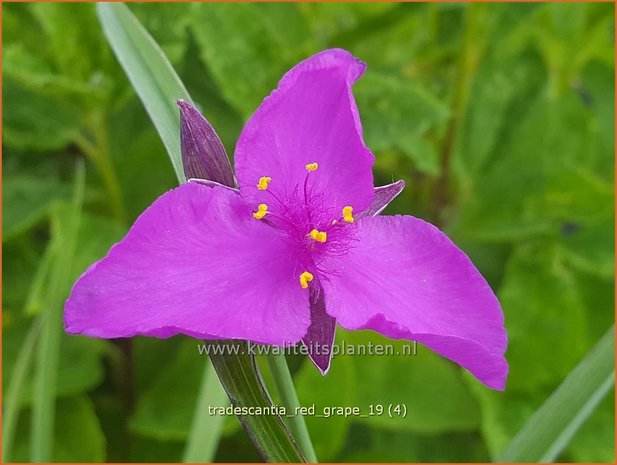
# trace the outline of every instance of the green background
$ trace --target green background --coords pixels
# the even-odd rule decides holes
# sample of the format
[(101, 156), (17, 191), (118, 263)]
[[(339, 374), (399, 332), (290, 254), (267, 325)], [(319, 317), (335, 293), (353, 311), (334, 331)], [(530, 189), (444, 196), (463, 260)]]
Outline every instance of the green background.
[[(507, 357), (512, 370), (505, 393), (490, 391), (450, 362), (420, 348), (417, 357), (336, 357), (326, 378), (301, 356), (289, 359), (302, 404), (333, 405), (406, 404), (407, 418), (306, 419), (320, 461), (487, 461), (496, 456), (535, 410), (614, 321), (614, 4), (377, 4), (133, 4), (129, 6), (161, 45), (196, 102), (220, 134), (230, 154), (244, 122), (276, 84), (282, 74), (300, 60), (326, 47), (344, 47), (369, 64), (368, 71), (355, 87), (367, 143), (376, 154), (376, 184), (404, 178), (408, 187), (384, 213), (408, 213), (439, 224), (478, 266), (502, 301), (510, 341)], [(121, 238), (137, 215), (176, 181), (162, 143), (103, 36), (92, 4), (3, 4), (3, 386), (6, 390), (25, 338), (40, 312), (57, 311), (77, 276)], [(127, 373), (127, 344), (62, 335), (58, 380), (54, 461), (178, 461), (182, 457), (204, 364), (192, 339), (178, 337), (168, 340), (136, 338), (132, 346), (132, 374)], [(614, 400), (612, 392), (578, 433), (560, 459), (570, 461), (614, 462)], [(216, 461), (250, 461), (260, 459), (235, 418), (229, 418)], [(74, 252), (66, 229), (77, 161), (85, 159), (86, 177), (85, 201)], [(32, 377), (30, 372), (22, 391), (13, 460), (28, 460)], [(373, 334), (339, 332), (337, 337), (352, 342), (385, 341)]]

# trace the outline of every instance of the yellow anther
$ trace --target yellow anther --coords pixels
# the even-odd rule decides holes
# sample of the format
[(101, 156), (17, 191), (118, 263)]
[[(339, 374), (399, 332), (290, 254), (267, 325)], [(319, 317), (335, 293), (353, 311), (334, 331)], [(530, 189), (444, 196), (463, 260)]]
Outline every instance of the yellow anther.
[(259, 204), (258, 207), (258, 211), (253, 213), (254, 218), (259, 220), (263, 219), (267, 212), (268, 208), (269, 207), (265, 204)]
[(344, 221), (348, 222), (349, 223), (353, 223), (355, 219), (354, 218), (352, 212), (353, 214), (353, 208), (350, 206), (345, 206), (342, 210), (343, 217)]
[(308, 283), (312, 281), (313, 281), (313, 274), (307, 271), (304, 271), (300, 276), (299, 281), (300, 279), (300, 284), (303, 289), (307, 289), (309, 284)]
[(309, 172), (316, 171), (318, 168), (318, 163), (314, 162), (315, 163), (310, 163), (306, 165), (305, 166), (307, 171)]
[(264, 177), (261, 177), (258, 182), (257, 187), (260, 190), (267, 190), (268, 186), (268, 185), (271, 181), (271, 177), (266, 177), (268, 176)]
[(316, 229), (314, 229), (310, 231), (310, 237), (314, 240), (321, 243), (325, 243), (327, 239), (327, 233), (325, 232), (320, 231)]

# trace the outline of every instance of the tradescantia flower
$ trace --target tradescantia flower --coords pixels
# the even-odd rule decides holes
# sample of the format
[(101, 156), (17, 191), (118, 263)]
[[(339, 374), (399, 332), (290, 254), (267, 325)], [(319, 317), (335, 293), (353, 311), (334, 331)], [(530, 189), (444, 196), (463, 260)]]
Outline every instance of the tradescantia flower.
[[(211, 181), (188, 182), (162, 195), (136, 221), (125, 238), (80, 277), (64, 307), (66, 332), (105, 338), (144, 336), (169, 337), (180, 333), (203, 339), (242, 339), (265, 344), (332, 344), (336, 324), (348, 330), (371, 329), (393, 339), (415, 340), (464, 367), (490, 388), (504, 389), (508, 366), (504, 358), (507, 341), (499, 301), (467, 256), (433, 225), (411, 216), (380, 216), (376, 215), (402, 190), (402, 182), (374, 189), (372, 171), (374, 157), (363, 141), (360, 120), (351, 87), (364, 71), (366, 65), (342, 49), (320, 52), (291, 69), (246, 124), (236, 145), (235, 162), (238, 189), (231, 187), (235, 181), (218, 138), (208, 132), (195, 109), (181, 101), (184, 163), (190, 176), (207, 178)], [(312, 360), (325, 375), (329, 367), (330, 355), (313, 353)], [(199, 156), (209, 152), (211, 160), (200, 164)], [(204, 167), (197, 175), (190, 166)]]

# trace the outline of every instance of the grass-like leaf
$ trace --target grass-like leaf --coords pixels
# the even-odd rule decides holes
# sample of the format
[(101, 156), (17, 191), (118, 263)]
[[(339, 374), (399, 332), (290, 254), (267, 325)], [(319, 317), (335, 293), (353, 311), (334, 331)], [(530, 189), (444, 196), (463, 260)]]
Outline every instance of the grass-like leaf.
[(225, 406), (229, 405), (226, 394), (221, 385), (211, 361), (207, 359), (199, 392), (189, 436), (183, 457), (183, 463), (212, 462), (215, 458), (225, 419), (223, 415), (210, 415), (209, 406)]
[(4, 401), (3, 425), (2, 434), (2, 462), (6, 463), (11, 461), (17, 423), (20, 407), (20, 398), (26, 379), (31, 367), (37, 341), (41, 331), (41, 319), (36, 319), (33, 323), (20, 349), (14, 368), (11, 373), (10, 381)]
[(135, 90), (139, 96), (160, 136), (171, 159), (176, 174), (182, 182), (184, 177), (180, 146), (179, 117), (176, 100), (183, 99), (192, 102), (189, 94), (161, 49), (135, 16), (130, 11), (127, 6), (121, 3), (99, 3), (97, 7), (97, 12), (106, 37)]
[(41, 339), (37, 348), (37, 360), (32, 411), (31, 448), (31, 462), (49, 462), (53, 460), (53, 450), (57, 380), (62, 329), (62, 303), (65, 297), (61, 291), (69, 284), (66, 270), (70, 269), (74, 260), (78, 229), (80, 224), (85, 186), (85, 174), (83, 165), (78, 165), (73, 197), (66, 215), (66, 223), (56, 218), (52, 218), (53, 240), (52, 244), (56, 252), (56, 256), (48, 298), (48, 305), (41, 316), (42, 320), (42, 330)]
[(498, 462), (552, 462), (567, 445), (576, 432), (594, 410), (615, 383), (614, 357), (615, 349), (615, 340), (614, 327), (613, 325), (596, 345), (575, 368), (552, 395), (531, 417), (500, 456)]

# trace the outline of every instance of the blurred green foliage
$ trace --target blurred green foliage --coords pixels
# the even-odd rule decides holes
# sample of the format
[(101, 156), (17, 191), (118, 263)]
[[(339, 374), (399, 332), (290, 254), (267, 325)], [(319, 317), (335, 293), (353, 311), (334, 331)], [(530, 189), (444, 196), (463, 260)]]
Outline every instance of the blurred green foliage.
[[(307, 419), (320, 461), (486, 461), (497, 456), (520, 427), (612, 323), (614, 303), (614, 4), (138, 4), (130, 7), (159, 42), (204, 114), (217, 128), (230, 154), (243, 123), (286, 70), (305, 57), (327, 47), (345, 47), (369, 64), (368, 74), (355, 87), (368, 145), (377, 153), (376, 184), (404, 178), (408, 187), (386, 212), (412, 214), (440, 224), (473, 259), (502, 300), (509, 337), (510, 377), (506, 393), (491, 392), (454, 365), (421, 348), (417, 357), (335, 357), (330, 374), (323, 378), (306, 359), (290, 359), (302, 404), (361, 406), (383, 403), (407, 404), (407, 418)], [(65, 271), (72, 280), (120, 238), (143, 209), (176, 181), (160, 140), (103, 37), (92, 4), (5, 4), (3, 10), (3, 337), (4, 389), (8, 384), (29, 328), (49, 304), (58, 249), (52, 244), (62, 244), (62, 206), (70, 199), (76, 160), (87, 160), (86, 196), (72, 266)], [(62, 335), (58, 380), (54, 461), (179, 461), (188, 432), (203, 366), (192, 339), (134, 340), (132, 376), (127, 375), (126, 345)], [(614, 462), (614, 402), (611, 394), (579, 432), (561, 458), (568, 461)], [(28, 461), (32, 380), (31, 369), (19, 394), (20, 416), (16, 426), (12, 460)], [(229, 418), (216, 460), (259, 460), (235, 418)], [(377, 335), (339, 332), (337, 338), (355, 342), (381, 339)]]

